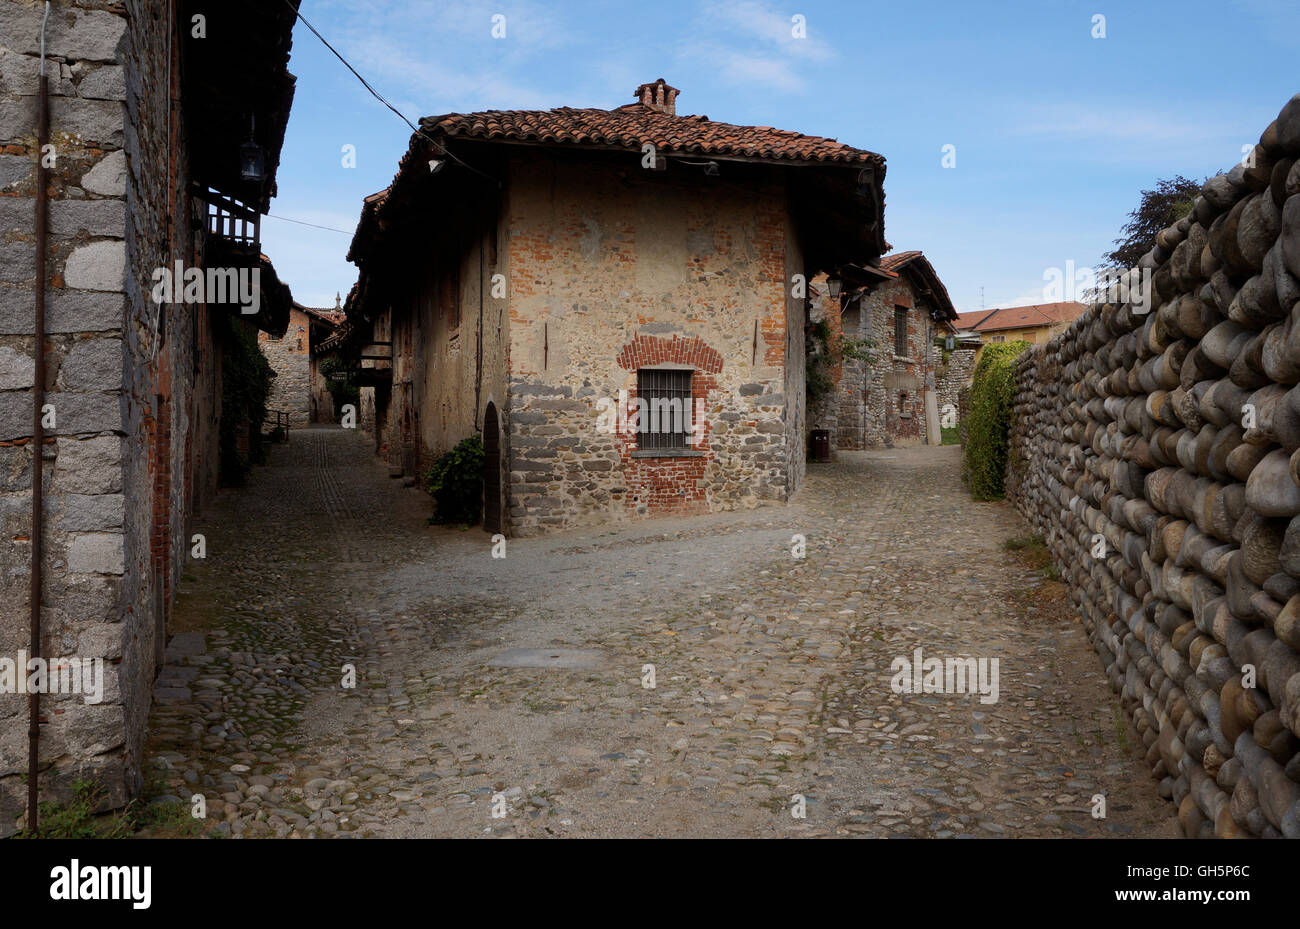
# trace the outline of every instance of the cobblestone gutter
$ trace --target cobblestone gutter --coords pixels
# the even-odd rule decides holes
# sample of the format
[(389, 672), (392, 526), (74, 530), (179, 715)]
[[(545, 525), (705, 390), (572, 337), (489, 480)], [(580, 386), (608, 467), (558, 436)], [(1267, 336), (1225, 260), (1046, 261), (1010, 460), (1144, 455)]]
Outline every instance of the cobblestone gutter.
[(1300, 836), (1300, 533), (1300, 242), (1300, 101), (1298, 94), (1282, 110), (1245, 162), (1206, 183), (1190, 215), (1161, 233), (1138, 269), (1150, 274), (1149, 302), (1132, 289), (1128, 301), (1095, 306), (1050, 343), (1027, 352), (1018, 365), (1007, 491), (1053, 552), (1106, 672), (1147, 747), (1146, 761), (1188, 836)]

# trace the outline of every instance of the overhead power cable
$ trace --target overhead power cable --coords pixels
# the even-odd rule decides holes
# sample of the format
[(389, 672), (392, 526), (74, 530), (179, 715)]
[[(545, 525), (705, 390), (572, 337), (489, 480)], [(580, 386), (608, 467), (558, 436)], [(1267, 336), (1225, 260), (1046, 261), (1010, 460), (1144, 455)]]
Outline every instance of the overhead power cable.
[(346, 235), (351, 236), (355, 233), (349, 231), (311, 223), (274, 214), (265, 214), (267, 217), (314, 228), (329, 231), (340, 233)]
[(497, 179), (468, 164), (448, 150), (445, 146), (430, 136), (403, 114), (383, 96), (343, 57), (299, 11), (290, 0), (282, 0), (289, 8), (330, 52), (334, 54), (375, 98), (396, 115), (415, 133), (419, 135), (435, 146), (441, 154), (465, 168), (497, 184)]

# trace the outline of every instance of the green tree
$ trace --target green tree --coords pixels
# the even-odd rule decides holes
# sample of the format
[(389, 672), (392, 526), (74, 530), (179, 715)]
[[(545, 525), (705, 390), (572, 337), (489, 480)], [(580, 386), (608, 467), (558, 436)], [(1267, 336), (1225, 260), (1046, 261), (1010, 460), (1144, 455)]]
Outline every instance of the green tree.
[(1121, 237), (1114, 241), (1114, 248), (1103, 256), (1103, 260), (1110, 268), (1127, 269), (1135, 267), (1142, 256), (1155, 246), (1157, 234), (1184, 217), (1191, 211), (1194, 200), (1203, 184), (1178, 175), (1171, 179), (1159, 179), (1153, 189), (1141, 191), (1139, 206), (1128, 214), (1128, 222), (1120, 229)]

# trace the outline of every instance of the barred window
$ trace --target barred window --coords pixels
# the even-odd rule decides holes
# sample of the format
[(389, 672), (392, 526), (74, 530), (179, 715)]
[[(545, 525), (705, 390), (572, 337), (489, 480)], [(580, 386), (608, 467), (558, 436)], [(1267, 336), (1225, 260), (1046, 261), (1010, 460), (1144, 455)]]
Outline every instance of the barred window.
[(908, 342), (907, 337), (907, 320), (908, 312), (905, 307), (896, 307), (894, 315), (895, 333), (895, 356), (907, 357)]
[(637, 375), (637, 397), (645, 403), (637, 403), (640, 411), (638, 426), (639, 448), (643, 450), (662, 449), (687, 449), (691, 427), (692, 401), (691, 386), (692, 370), (639, 369)]

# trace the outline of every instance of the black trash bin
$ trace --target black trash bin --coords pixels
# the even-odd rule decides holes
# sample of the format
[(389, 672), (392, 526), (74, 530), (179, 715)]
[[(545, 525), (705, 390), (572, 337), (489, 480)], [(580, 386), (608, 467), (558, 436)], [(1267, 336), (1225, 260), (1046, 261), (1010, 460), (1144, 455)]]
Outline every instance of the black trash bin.
[(830, 437), (829, 429), (816, 429), (811, 431), (811, 444), (814, 462), (831, 462)]

